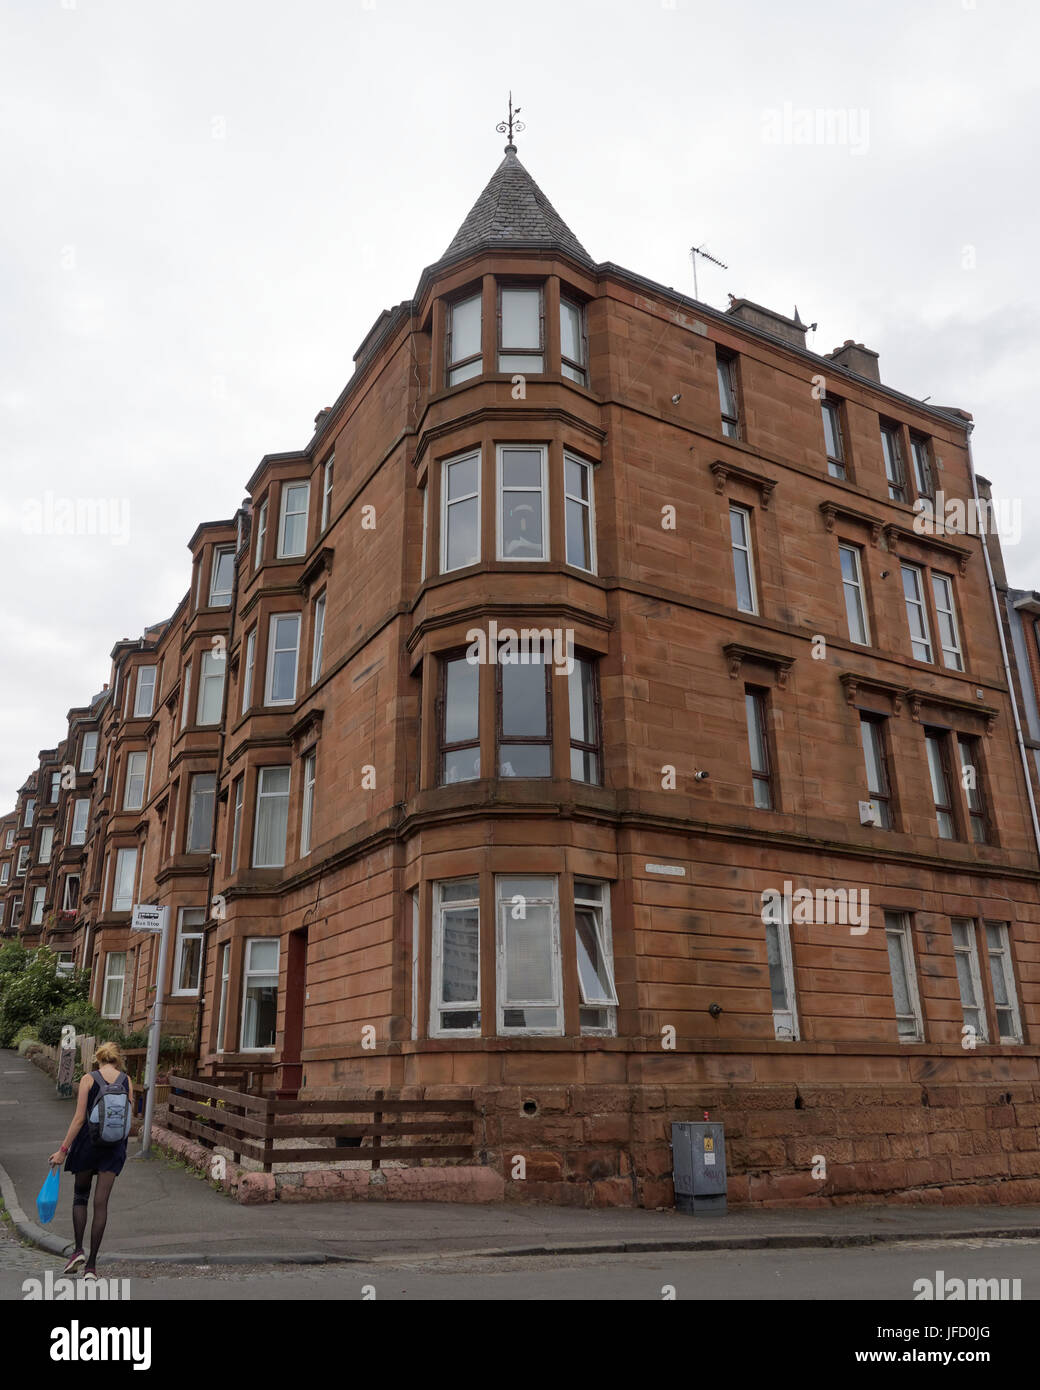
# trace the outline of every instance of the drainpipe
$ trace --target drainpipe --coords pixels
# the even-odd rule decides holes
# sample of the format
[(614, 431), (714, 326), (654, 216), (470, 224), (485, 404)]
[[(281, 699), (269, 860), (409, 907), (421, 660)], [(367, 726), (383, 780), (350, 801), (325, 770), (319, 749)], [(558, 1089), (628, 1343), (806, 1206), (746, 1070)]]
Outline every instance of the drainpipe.
[[(1018, 748), (1024, 774), (1035, 842), (1040, 857), (1040, 825), (1033, 789), (1028, 756), (1020, 720), (1014, 682), (1005, 637), (1000, 602), (985, 534), (980, 537), (982, 544), (982, 549), (996, 621), (1005, 676), (1008, 686)], [(976, 518), (982, 517), (981, 501), (974, 468), (971, 444), (973, 424), (968, 422), (966, 436), (969, 472), (976, 508)]]

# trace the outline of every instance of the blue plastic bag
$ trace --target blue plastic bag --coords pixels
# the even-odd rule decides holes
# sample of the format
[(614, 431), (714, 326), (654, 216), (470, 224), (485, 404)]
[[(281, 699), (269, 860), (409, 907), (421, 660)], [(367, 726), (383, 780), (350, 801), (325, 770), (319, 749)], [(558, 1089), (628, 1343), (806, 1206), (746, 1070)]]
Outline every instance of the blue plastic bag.
[(50, 1169), (37, 1197), (36, 1201), (38, 1215), (41, 1223), (46, 1224), (52, 1220), (58, 1203), (59, 1195), (60, 1168), (55, 1166)]

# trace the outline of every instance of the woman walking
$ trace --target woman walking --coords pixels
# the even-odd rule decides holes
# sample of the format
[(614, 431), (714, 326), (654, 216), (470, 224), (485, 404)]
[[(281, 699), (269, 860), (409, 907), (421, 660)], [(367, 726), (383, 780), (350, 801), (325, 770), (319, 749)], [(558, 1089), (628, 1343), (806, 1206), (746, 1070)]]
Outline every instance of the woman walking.
[[(94, 1057), (94, 1070), (81, 1078), (76, 1110), (62, 1145), (50, 1158), (50, 1164), (57, 1166), (65, 1157), (65, 1170), (75, 1175), (73, 1205), (74, 1251), (63, 1273), (68, 1274), (84, 1265), (84, 1277), (96, 1277), (96, 1260), (107, 1222), (109, 1196), (116, 1177), (122, 1170), (127, 1154), (127, 1136), (115, 1143), (94, 1143), (88, 1119), (101, 1095), (100, 1078), (106, 1086), (125, 1092), (128, 1098), (128, 1114), (132, 1114), (133, 1098), (132, 1084), (123, 1067), (120, 1051), (114, 1043), (104, 1042), (97, 1047)], [(89, 1256), (84, 1253), (84, 1236), (92, 1178), (97, 1175), (91, 1230)]]

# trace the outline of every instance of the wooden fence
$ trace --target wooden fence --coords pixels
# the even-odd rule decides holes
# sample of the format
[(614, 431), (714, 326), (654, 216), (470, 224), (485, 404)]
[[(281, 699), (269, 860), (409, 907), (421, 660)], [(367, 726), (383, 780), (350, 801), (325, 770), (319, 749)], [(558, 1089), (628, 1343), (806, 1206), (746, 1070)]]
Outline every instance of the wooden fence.
[[(378, 1169), (382, 1161), (413, 1162), (425, 1158), (452, 1159), (473, 1158), (476, 1109), (471, 1100), (392, 1100), (379, 1093), (368, 1099), (312, 1100), (276, 1099), (210, 1084), (196, 1079), (171, 1075), (167, 1126), (173, 1132), (211, 1148), (220, 1146), (230, 1150), (236, 1163), (242, 1155), (262, 1164), (264, 1172), (271, 1172), (275, 1164), (362, 1161)], [(276, 1140), (323, 1139), (344, 1141), (334, 1147), (276, 1147)], [(360, 1123), (321, 1120), (327, 1116), (354, 1115), (372, 1117)], [(460, 1143), (435, 1143), (406, 1141), (459, 1136)], [(429, 1114), (448, 1117), (437, 1119), (419, 1118)], [(319, 1122), (308, 1121), (307, 1116), (317, 1116)]]

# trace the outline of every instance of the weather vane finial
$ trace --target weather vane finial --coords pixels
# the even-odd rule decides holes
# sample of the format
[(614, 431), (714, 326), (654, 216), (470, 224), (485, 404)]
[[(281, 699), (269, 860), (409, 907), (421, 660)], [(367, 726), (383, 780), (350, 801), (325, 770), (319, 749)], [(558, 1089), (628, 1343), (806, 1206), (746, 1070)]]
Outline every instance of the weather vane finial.
[(513, 142), (514, 133), (521, 133), (525, 128), (525, 123), (516, 119), (519, 114), (521, 108), (513, 108), (510, 90), (509, 95), (509, 114), (507, 122), (500, 122), (496, 128), (499, 133), (508, 133), (509, 142), (505, 148), (505, 153), (516, 153), (516, 148)]

